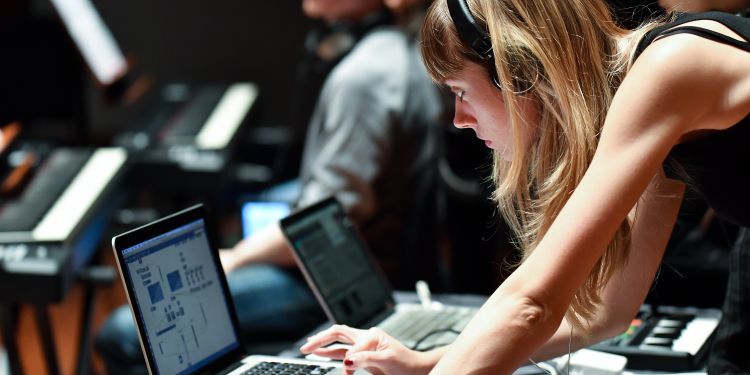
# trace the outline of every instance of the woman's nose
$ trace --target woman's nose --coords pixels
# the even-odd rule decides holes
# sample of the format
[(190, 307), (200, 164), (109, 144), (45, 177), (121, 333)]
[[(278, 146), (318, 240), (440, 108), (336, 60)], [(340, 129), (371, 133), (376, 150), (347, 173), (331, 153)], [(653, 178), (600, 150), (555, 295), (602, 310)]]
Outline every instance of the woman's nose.
[(454, 117), (453, 122), (454, 126), (458, 128), (471, 128), (476, 122), (473, 117), (464, 111), (458, 103), (455, 107)]

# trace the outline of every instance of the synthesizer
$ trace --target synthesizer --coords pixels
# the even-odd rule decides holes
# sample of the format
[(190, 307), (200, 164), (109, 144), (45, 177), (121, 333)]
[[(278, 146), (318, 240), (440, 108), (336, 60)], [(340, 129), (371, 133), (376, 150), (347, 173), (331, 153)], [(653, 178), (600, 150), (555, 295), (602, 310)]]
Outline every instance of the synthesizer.
[[(80, 268), (90, 261), (93, 254), (100, 246), (99, 238), (107, 217), (96, 217), (102, 214), (100, 208), (106, 204), (118, 178), (122, 175), (126, 165), (127, 153), (123, 148), (101, 148), (95, 149), (73, 148), (54, 148), (47, 153), (30, 179), (18, 194), (3, 197), (0, 207), (0, 302), (29, 302), (40, 303), (61, 301)], [(8, 158), (19, 157), (10, 152)]]
[(662, 306), (655, 308), (644, 304), (636, 318), (632, 322), (627, 331), (618, 336), (593, 346), (592, 349), (622, 355), (628, 358), (627, 368), (639, 370), (679, 371), (687, 371), (699, 369), (702, 365), (711, 343), (711, 339), (721, 318), (721, 310)]
[(226, 152), (236, 139), (255, 104), (258, 94), (257, 85), (247, 82), (240, 82), (227, 85), (208, 85), (193, 87), (183, 84), (170, 84), (163, 88), (159, 105), (137, 126), (137, 130), (122, 134), (116, 141), (118, 145), (125, 147), (135, 155), (137, 163), (151, 166), (174, 165), (184, 171), (209, 172), (219, 171), (224, 167), (227, 157)]

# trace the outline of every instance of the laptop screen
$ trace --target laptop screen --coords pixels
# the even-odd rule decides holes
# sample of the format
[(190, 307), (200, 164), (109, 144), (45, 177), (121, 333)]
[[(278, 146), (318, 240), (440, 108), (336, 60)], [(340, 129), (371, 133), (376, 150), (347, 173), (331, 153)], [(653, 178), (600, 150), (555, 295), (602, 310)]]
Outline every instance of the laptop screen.
[(352, 223), (347, 217), (340, 205), (333, 199), (328, 199), (282, 220), (281, 225), (297, 256), (302, 268), (328, 315), (335, 323), (351, 325), (357, 327), (371, 320), (380, 313), (392, 306), (391, 289), (373, 262), (365, 246)]
[(287, 202), (273, 201), (250, 201), (243, 203), (241, 216), (243, 237), (250, 237), (270, 225), (276, 224), (282, 218), (287, 216), (291, 210), (290, 206)]
[(141, 242), (121, 250), (124, 274), (132, 287), (134, 310), (145, 334), (142, 338), (147, 349), (152, 355), (156, 372), (160, 374), (190, 374), (240, 346), (232, 324), (228, 296), (224, 292), (218, 269), (219, 265), (215, 262), (207, 236), (204, 220), (200, 219), (156, 235)]

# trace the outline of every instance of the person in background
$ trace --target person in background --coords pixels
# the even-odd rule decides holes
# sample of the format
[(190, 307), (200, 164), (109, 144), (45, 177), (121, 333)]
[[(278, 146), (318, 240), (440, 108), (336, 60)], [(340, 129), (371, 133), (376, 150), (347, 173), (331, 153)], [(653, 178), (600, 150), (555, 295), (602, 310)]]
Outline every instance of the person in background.
[[(472, 129), (495, 154), (495, 199), (525, 256), (519, 267), (493, 294), (453, 344), (427, 352), (413, 352), (377, 328), (365, 331), (338, 325), (311, 337), (300, 350), (343, 360), (347, 372), (363, 368), (378, 374), (508, 374), (523, 363), (554, 357), (624, 332), (637, 312), (652, 283), (672, 230), (686, 183), (700, 194), (719, 216), (742, 227), (731, 272), (739, 272), (740, 285), (728, 286), (735, 314), (721, 321), (717, 332), (725, 337), (723, 361), (709, 363), (708, 373), (750, 373), (750, 336), (745, 328), (750, 324), (748, 297), (750, 254), (750, 178), (748, 174), (750, 127), (750, 19), (719, 12), (682, 15), (645, 24), (634, 30), (622, 29), (613, 22), (609, 7), (603, 0), (436, 0), (428, 11), (421, 33), (422, 51), (429, 74), (455, 92), (455, 127)], [(351, 349), (325, 346), (336, 341), (352, 344)]]
[[(435, 151), (434, 128), (442, 109), (437, 87), (431, 82), (420, 59), (416, 41), (416, 21), (422, 14), (420, 1), (394, 1), (397, 13), (390, 12), (383, 0), (303, 0), (302, 5), (305, 15), (332, 23), (368, 24), (372, 26), (362, 35), (326, 78), (311, 118), (305, 141), (295, 208), (304, 208), (332, 195), (341, 202), (350, 216), (357, 224), (387, 274), (393, 281), (401, 270), (398, 262), (407, 244), (402, 242), (411, 228), (409, 220), (414, 203), (420, 201), (425, 193), (414, 190), (433, 161)], [(220, 253), (234, 301), (243, 335), (251, 340), (297, 339), (325, 320), (324, 314), (296, 267), (290, 249), (278, 225), (273, 225)], [(97, 335), (96, 347), (104, 359), (110, 374), (145, 372), (133, 321), (126, 305), (114, 312)]]

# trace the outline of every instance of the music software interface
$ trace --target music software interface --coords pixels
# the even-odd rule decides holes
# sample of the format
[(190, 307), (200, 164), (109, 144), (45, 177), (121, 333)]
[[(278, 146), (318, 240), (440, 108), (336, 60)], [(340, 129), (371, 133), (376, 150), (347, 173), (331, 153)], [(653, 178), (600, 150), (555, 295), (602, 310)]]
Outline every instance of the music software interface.
[(383, 283), (367, 257), (366, 249), (357, 236), (352, 224), (338, 206), (331, 205), (300, 221), (292, 227), (286, 228), (308, 271), (339, 323), (358, 325), (364, 323), (382, 310), (389, 297), (387, 288)]
[(235, 348), (239, 345), (231, 323), (227, 302), (228, 296), (224, 295), (217, 270), (206, 235), (203, 220), (198, 220), (123, 251), (138, 307), (140, 316), (145, 328), (148, 348), (153, 354), (158, 374), (188, 374)]

